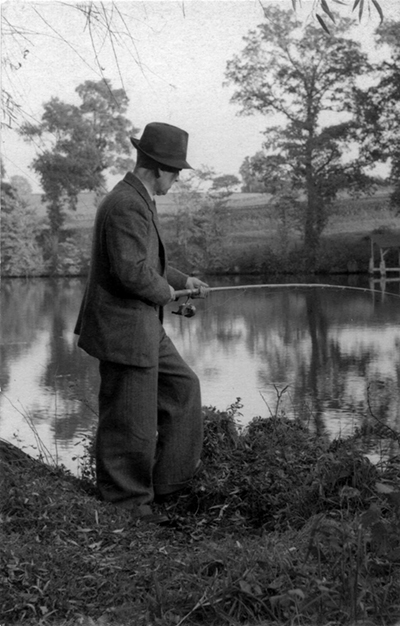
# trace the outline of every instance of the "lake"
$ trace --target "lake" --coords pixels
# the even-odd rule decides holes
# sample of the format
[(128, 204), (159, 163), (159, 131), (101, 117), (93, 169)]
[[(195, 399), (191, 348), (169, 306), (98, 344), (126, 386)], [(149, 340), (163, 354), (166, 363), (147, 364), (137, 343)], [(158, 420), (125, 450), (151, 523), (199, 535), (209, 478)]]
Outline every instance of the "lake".
[[(201, 379), (203, 404), (224, 410), (239, 398), (241, 405), (239, 420), (244, 426), (253, 416), (299, 415), (314, 431), (332, 437), (350, 434), (362, 424), (380, 422), (400, 430), (400, 283), (376, 284), (373, 291), (366, 276), (353, 278), (350, 286), (344, 276), (336, 287), (286, 287), (237, 289), (211, 292), (207, 299), (193, 301), (198, 312), (191, 319), (172, 314), (177, 308), (176, 302), (165, 308), (165, 328), (181, 353)], [(97, 361), (77, 348), (73, 331), (86, 279), (43, 279), (3, 279), (1, 289), (2, 317), (2, 359), (0, 369), (0, 437), (18, 445), (34, 456), (41, 453), (62, 463), (74, 472), (79, 471), (76, 456), (82, 455), (82, 440), (96, 425), (98, 376)], [(247, 277), (223, 278), (211, 277), (209, 286), (230, 285), (234, 286), (266, 282), (265, 277)], [(394, 443), (388, 441), (388, 453), (394, 453)], [(294, 277), (284, 281), (295, 283)], [(380, 454), (375, 448), (371, 455)]]

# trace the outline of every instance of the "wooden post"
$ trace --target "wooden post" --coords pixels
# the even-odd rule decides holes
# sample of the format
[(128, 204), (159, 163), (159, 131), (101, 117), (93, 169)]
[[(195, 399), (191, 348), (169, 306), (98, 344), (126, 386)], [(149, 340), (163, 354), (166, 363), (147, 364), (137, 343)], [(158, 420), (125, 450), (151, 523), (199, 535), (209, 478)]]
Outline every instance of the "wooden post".
[(369, 264), (369, 273), (373, 275), (374, 271), (374, 243), (371, 237), (371, 254)]
[[(371, 254), (369, 262), (369, 273), (373, 276), (375, 272), (379, 272), (380, 277), (386, 279), (386, 276), (393, 273), (398, 274), (399, 278), (390, 278), (387, 280), (400, 280), (400, 233), (389, 232), (387, 233), (370, 234), (371, 246)], [(398, 253), (398, 267), (388, 266), (386, 264), (386, 256), (391, 253), (391, 251)], [(378, 248), (380, 259), (378, 266), (375, 266), (375, 245)]]
[(385, 277), (386, 275), (385, 253), (381, 247), (380, 251), (381, 259), (379, 268), (381, 277)]

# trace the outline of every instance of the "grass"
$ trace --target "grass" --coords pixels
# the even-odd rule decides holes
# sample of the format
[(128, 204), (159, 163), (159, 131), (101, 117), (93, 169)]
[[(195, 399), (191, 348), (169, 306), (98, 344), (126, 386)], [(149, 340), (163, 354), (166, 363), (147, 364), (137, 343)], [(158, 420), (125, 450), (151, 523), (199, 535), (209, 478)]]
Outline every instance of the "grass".
[[(161, 507), (173, 520), (170, 527), (152, 527), (131, 520), (128, 513), (98, 501), (93, 483), (93, 461), (90, 444), (84, 462), (83, 479), (77, 479), (63, 469), (50, 467), (13, 450), (7, 450), (1, 467), (2, 511), (0, 623), (51, 626), (173, 626), (222, 625), (275, 626), (394, 625), (400, 618), (400, 457), (395, 457), (374, 467), (359, 450), (360, 433), (349, 439), (329, 442), (310, 433), (299, 421), (288, 421), (285, 417), (255, 418), (246, 429), (239, 429), (234, 418), (241, 407), (238, 400), (224, 413), (211, 407), (204, 409), (205, 425), (204, 468), (189, 491), (175, 502)], [(399, 435), (391, 430), (383, 435), (399, 439)]]

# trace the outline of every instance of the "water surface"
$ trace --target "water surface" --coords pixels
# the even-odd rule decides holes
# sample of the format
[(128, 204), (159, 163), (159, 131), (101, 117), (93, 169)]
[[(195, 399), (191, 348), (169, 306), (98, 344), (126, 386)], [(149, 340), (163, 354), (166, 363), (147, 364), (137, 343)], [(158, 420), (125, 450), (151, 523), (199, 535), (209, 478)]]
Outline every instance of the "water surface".
[[(223, 410), (240, 398), (242, 406), (240, 420), (244, 425), (255, 415), (268, 416), (272, 414), (300, 415), (312, 429), (331, 437), (351, 433), (361, 424), (378, 420), (400, 430), (400, 284), (388, 285), (384, 296), (377, 284), (375, 292), (369, 291), (367, 279), (361, 279), (358, 290), (347, 289), (309, 288), (254, 289), (214, 292), (204, 301), (195, 301), (197, 312), (194, 318), (184, 318), (172, 314), (177, 304), (166, 307), (165, 328), (185, 359), (199, 375), (202, 385), (203, 404)], [(46, 453), (77, 472), (76, 456), (82, 453), (82, 437), (91, 431), (96, 422), (98, 377), (97, 361), (77, 348), (73, 330), (85, 283), (84, 279), (11, 279), (2, 282), (2, 345), (0, 413), (0, 436), (22, 446), (31, 454)], [(235, 281), (246, 285), (250, 281), (241, 276)], [(209, 282), (216, 285), (222, 281), (214, 279)]]

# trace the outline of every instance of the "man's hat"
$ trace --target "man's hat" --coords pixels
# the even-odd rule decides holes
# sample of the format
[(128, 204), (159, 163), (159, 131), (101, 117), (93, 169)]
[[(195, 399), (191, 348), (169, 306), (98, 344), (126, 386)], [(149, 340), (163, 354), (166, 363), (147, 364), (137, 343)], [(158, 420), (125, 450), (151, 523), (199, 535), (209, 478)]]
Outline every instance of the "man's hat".
[(178, 169), (194, 169), (186, 162), (186, 157), (188, 141), (188, 133), (180, 128), (164, 123), (154, 122), (146, 125), (140, 140), (132, 137), (130, 139), (135, 148), (159, 163), (171, 167)]

